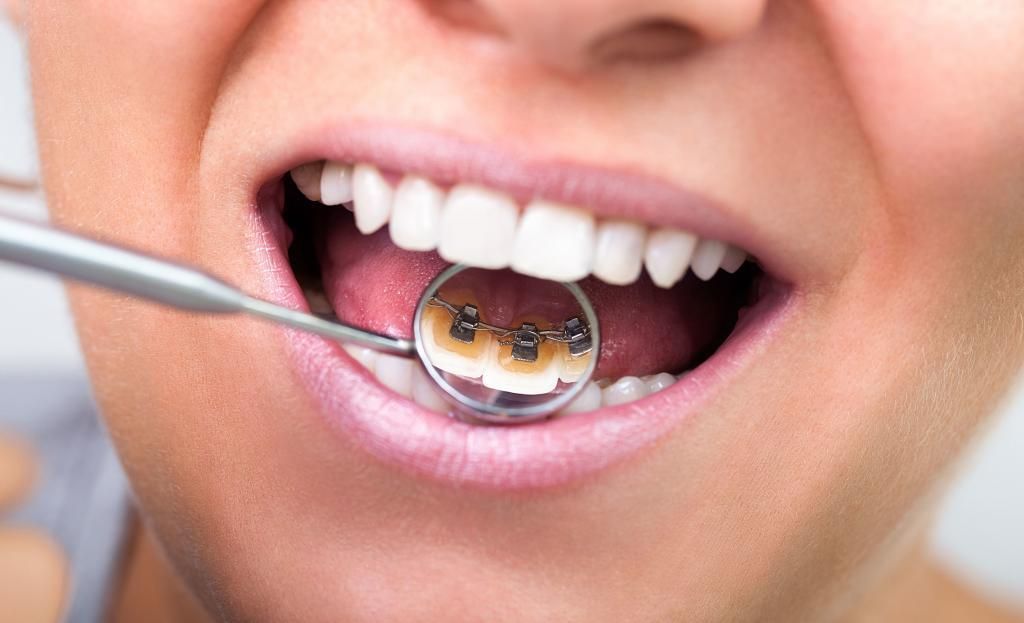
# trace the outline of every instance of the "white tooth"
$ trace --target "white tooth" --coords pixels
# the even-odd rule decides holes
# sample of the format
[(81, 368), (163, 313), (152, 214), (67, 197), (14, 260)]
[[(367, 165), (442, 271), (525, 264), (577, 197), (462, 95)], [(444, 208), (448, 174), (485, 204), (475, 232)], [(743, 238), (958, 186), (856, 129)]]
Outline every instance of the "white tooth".
[(392, 242), (400, 248), (413, 251), (430, 251), (436, 247), (439, 239), (440, 216), (444, 197), (443, 191), (427, 179), (408, 175), (399, 185), (395, 193), (389, 229)]
[(424, 311), (423, 343), (429, 360), (435, 367), (454, 375), (470, 378), (478, 378), (482, 376), (493, 350), (491, 335), (486, 332), (478, 332), (472, 344), (464, 344), (451, 339), (447, 334), (452, 319), (444, 309), (428, 307)]
[(375, 373), (378, 380), (381, 384), (406, 398), (411, 397), (412, 389), (412, 377), (415, 365), (412, 359), (387, 355), (379, 355), (377, 360)]
[(628, 285), (636, 281), (643, 269), (644, 246), (646, 235), (646, 227), (637, 223), (626, 221), (606, 221), (598, 224), (592, 272), (596, 276), (607, 283), (614, 285)]
[(312, 162), (294, 168), (290, 173), (291, 177), (300, 191), (309, 199), (313, 201), (320, 201), (321, 197), (320, 187), (321, 173), (324, 166), (324, 162)]
[(591, 354), (575, 357), (571, 355), (567, 344), (558, 344), (556, 347), (556, 357), (560, 363), (559, 370), (559, 376), (562, 381), (566, 383), (574, 383), (580, 379), (586, 371), (590, 363)]
[(637, 400), (645, 397), (648, 393), (648, 389), (647, 384), (637, 377), (631, 376), (627, 376), (621, 378), (614, 383), (603, 390), (603, 402), (604, 406), (616, 406)]
[(722, 269), (731, 274), (736, 272), (744, 263), (746, 260), (746, 253), (741, 249), (732, 245), (728, 245), (725, 256), (722, 261), (721, 265)]
[(449, 411), (450, 407), (438, 390), (436, 385), (422, 368), (416, 366), (413, 372), (412, 381), (412, 399), (419, 405), (429, 410), (441, 413), (445, 413)]
[(727, 245), (720, 241), (707, 239), (703, 239), (698, 244), (693, 254), (691, 262), (691, 270), (701, 279), (705, 281), (710, 280), (717, 272), (727, 252)]
[(590, 273), (595, 241), (595, 223), (592, 215), (580, 209), (544, 201), (533, 201), (525, 210), (520, 220), (511, 261), (512, 268), (518, 273), (558, 281), (576, 281), (585, 277)]
[(676, 377), (668, 373), (664, 373), (642, 377), (647, 386), (649, 394), (652, 394), (660, 391), (672, 385), (677, 381)]
[(594, 382), (588, 382), (585, 387), (578, 396), (561, 411), (562, 414), (566, 414), (587, 412), (596, 410), (601, 407), (602, 399), (602, 392), (600, 387)]
[(303, 296), (307, 301), (311, 313), (319, 315), (334, 313), (331, 305), (325, 293), (321, 291), (317, 291), (311, 288), (303, 288)]
[(377, 360), (380, 356), (378, 352), (368, 348), (348, 344), (344, 344), (343, 347), (347, 354), (361, 364), (368, 370), (372, 372), (375, 370)]
[(664, 288), (670, 288), (683, 277), (689, 265), (690, 260), (698, 240), (693, 234), (681, 230), (666, 228), (660, 228), (651, 232), (647, 239), (645, 251), (645, 264), (652, 281), (658, 286)]
[(320, 181), (320, 200), (324, 205), (333, 206), (352, 201), (353, 197), (353, 168), (348, 165), (336, 162), (327, 162), (324, 166)]
[(502, 346), (496, 340), (482, 377), (482, 382), (485, 387), (500, 391), (530, 395), (537, 395), (549, 393), (557, 387), (559, 380), (560, 365), (556, 357), (556, 350), (550, 343), (541, 343), (537, 360), (529, 363), (519, 362), (512, 359), (510, 346)]
[(497, 269), (507, 267), (511, 259), (518, 217), (518, 207), (510, 197), (477, 186), (461, 185), (451, 189), (442, 209), (438, 252), (444, 260), (455, 263), (462, 263), (482, 268)]
[(361, 164), (355, 166), (352, 177), (355, 221), (359, 231), (365, 235), (375, 232), (388, 222), (392, 206), (393, 190), (388, 182), (376, 168), (370, 165)]

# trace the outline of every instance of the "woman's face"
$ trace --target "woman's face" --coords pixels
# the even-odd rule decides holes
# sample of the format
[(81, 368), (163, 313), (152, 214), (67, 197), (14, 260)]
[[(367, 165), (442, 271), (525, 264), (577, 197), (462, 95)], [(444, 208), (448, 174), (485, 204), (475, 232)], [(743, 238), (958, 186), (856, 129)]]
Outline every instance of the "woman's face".
[[(284, 252), (282, 209), (330, 216), (317, 235), (329, 295), (343, 316), (406, 335), (413, 300), (440, 264), (436, 256), (395, 250), (386, 233), (359, 236), (344, 209), (282, 199), (282, 178), (294, 166), (323, 159), (377, 165), (392, 184), (407, 174), (424, 174), (443, 189), (473, 182), (503, 196), (468, 195), (469, 214), (537, 196), (575, 205), (601, 222), (624, 216), (651, 228), (668, 225), (742, 247), (759, 265), (703, 286), (692, 276), (671, 292), (650, 286), (587, 286), (605, 292), (610, 376), (642, 375), (698, 359), (671, 349), (717, 351), (670, 388), (638, 402), (524, 427), (477, 427), (428, 411), (390, 391), (335, 345), (246, 319), (187, 315), (107, 293), (72, 287), (72, 303), (98, 399), (147, 519), (178, 571), (211, 611), (240, 620), (794, 620), (844, 607), (883, 573), (892, 545), (914, 524), (949, 463), (1010, 382), (1024, 357), (1024, 85), (1024, 5), (1014, 0), (803, 1), (355, 0), (353, 1), (28, 2), (24, 9), (45, 186), (54, 217), (64, 225), (198, 264), (264, 298), (304, 306)], [(688, 317), (685, 309), (723, 315), (715, 298), (745, 279), (766, 283), (753, 309), (724, 345), (703, 334), (723, 321)], [(489, 216), (459, 234), (483, 240)]]

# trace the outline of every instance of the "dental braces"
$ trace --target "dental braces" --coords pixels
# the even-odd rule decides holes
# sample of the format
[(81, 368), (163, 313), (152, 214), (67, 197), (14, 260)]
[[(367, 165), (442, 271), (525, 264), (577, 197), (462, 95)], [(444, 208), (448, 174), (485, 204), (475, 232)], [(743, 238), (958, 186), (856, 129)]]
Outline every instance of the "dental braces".
[(576, 358), (585, 356), (593, 350), (593, 343), (589, 326), (580, 316), (569, 317), (559, 328), (540, 330), (532, 323), (524, 323), (518, 328), (493, 325), (480, 320), (478, 307), (467, 303), (460, 307), (444, 300), (435, 294), (428, 301), (427, 306), (445, 308), (453, 318), (449, 331), (449, 337), (463, 343), (472, 344), (477, 331), (489, 332), (499, 339), (499, 344), (503, 346), (512, 346), (512, 356), (514, 360), (532, 363), (537, 361), (539, 354), (539, 345), (545, 341), (567, 343), (570, 356)]

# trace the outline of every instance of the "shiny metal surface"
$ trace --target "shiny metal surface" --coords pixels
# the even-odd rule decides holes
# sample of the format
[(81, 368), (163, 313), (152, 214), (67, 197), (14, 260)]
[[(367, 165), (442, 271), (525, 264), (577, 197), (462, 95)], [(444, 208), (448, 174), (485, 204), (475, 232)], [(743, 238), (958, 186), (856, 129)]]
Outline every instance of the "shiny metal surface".
[[(579, 348), (580, 352), (590, 355), (590, 361), (581, 378), (568, 390), (555, 395), (542, 403), (519, 406), (498, 405), (488, 401), (478, 399), (461, 392), (449, 382), (430, 361), (422, 326), (424, 311), (429, 307), (436, 307), (441, 300), (437, 295), (439, 289), (446, 281), (471, 268), (461, 265), (454, 265), (445, 270), (428, 285), (417, 306), (413, 322), (414, 342), (423, 367), (431, 378), (451, 400), (460, 415), (470, 423), (521, 424), (543, 419), (558, 412), (576, 398), (593, 376), (599, 359), (600, 341), (600, 328), (596, 313), (587, 296), (576, 283), (562, 283), (578, 304), (584, 316), (579, 323), (588, 326), (587, 335), (591, 340), (585, 349)], [(573, 339), (569, 332), (551, 331), (534, 334), (552, 333), (549, 339), (571, 343)], [(495, 327), (495, 334), (502, 332), (515, 335), (515, 330)]]
[(408, 340), (392, 338), (321, 318), (250, 296), (233, 286), (195, 267), (80, 236), (40, 223), (31, 222), (0, 214), (0, 261), (5, 261), (57, 274), (67, 278), (131, 295), (187, 311), (218, 314), (244, 314), (334, 339), (357, 344), (395, 355), (413, 357), (416, 351), (414, 344)]

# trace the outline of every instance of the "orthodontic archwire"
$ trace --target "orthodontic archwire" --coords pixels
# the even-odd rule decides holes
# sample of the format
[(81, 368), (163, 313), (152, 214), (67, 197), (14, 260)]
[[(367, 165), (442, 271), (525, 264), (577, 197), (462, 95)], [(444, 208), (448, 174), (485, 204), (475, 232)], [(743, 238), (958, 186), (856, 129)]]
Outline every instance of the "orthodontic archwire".
[[(472, 343), (475, 332), (486, 331), (498, 337), (500, 346), (513, 346), (512, 357), (521, 361), (536, 361), (538, 354), (537, 348), (540, 342), (549, 341), (568, 344), (570, 355), (574, 357), (580, 357), (592, 351), (589, 325), (578, 316), (573, 316), (556, 328), (540, 330), (533, 323), (524, 323), (518, 328), (493, 325), (480, 320), (478, 308), (470, 303), (459, 307), (443, 299), (435, 293), (427, 302), (427, 306), (443, 308), (452, 316), (453, 321), (448, 334), (454, 339), (466, 343)], [(510, 336), (512, 340), (504, 339)]]

